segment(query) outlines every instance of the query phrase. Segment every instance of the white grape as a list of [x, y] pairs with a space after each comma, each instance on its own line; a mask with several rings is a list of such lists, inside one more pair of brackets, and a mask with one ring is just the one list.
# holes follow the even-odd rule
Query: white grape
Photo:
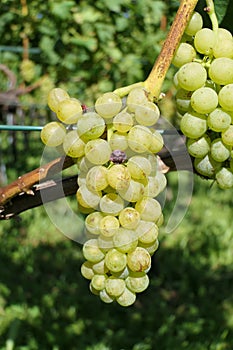
[[66, 134], [66, 130], [62, 123], [56, 122], [51, 122], [49, 123], [48, 123], [42, 128], [40, 136], [43, 143], [48, 146], [55, 147], [56, 147], [62, 144]]
[[108, 92], [104, 94], [97, 99], [95, 105], [95, 109], [100, 116], [106, 119], [112, 118], [113, 117], [120, 112], [120, 111], [122, 107], [122, 102], [120, 97], [116, 94], [112, 92]]
[[182, 88], [189, 91], [193, 91], [196, 90], [201, 87], [205, 84], [207, 78], [207, 74], [206, 70], [200, 63], [196, 62], [189, 62], [182, 66], [179, 70], [177, 76], [178, 82], [181, 87]]
[[106, 140], [100, 139], [95, 139], [97, 140], [92, 140], [88, 141], [85, 147], [85, 155], [88, 160], [93, 164], [98, 165], [102, 165], [109, 161], [110, 156], [112, 151], [109, 144]]

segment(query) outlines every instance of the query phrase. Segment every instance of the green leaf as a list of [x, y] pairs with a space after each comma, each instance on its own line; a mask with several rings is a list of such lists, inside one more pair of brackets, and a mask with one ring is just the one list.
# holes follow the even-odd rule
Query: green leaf
[[228, 6], [226, 10], [226, 12], [223, 18], [221, 23], [221, 27], [225, 28], [232, 32], [233, 34], [232, 18], [233, 20], [233, 0], [228, 0]]

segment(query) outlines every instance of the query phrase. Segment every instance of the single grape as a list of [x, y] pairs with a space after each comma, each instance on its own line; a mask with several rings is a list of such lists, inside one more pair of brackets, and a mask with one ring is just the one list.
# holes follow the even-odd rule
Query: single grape
[[150, 161], [146, 158], [142, 156], [134, 156], [130, 158], [127, 163], [127, 169], [129, 170], [131, 177], [138, 180], [143, 179], [150, 175], [151, 171], [152, 170]]
[[182, 89], [178, 89], [178, 90], [175, 96], [176, 101], [176, 105], [179, 112], [182, 114], [186, 113], [189, 110], [191, 101], [192, 92]]
[[194, 11], [185, 29], [185, 33], [189, 35], [189, 36], [193, 36], [201, 29], [203, 25], [203, 21], [202, 17], [199, 12]]
[[90, 261], [88, 262], [96, 263], [100, 261], [105, 257], [104, 253], [100, 250], [98, 244], [98, 240], [96, 239], [91, 239], [87, 241], [86, 241], [83, 246], [83, 254], [86, 260]]
[[231, 147], [226, 145], [223, 143], [221, 138], [217, 138], [211, 142], [211, 155], [214, 160], [218, 162], [223, 162], [229, 158], [230, 156]]
[[95, 139], [97, 140], [92, 140], [88, 141], [85, 147], [85, 155], [88, 160], [93, 164], [98, 165], [102, 165], [108, 162], [112, 151], [109, 144], [106, 140], [100, 139]]
[[217, 31], [217, 39], [221, 41], [224, 40], [230, 40], [232, 39], [232, 35], [231, 32], [224, 28], [218, 28]]
[[202, 28], [195, 34], [194, 43], [194, 45], [197, 51], [202, 54], [207, 55], [211, 55], [213, 51], [213, 47], [215, 46], [216, 42], [216, 35], [214, 31], [208, 28]]
[[142, 105], [148, 101], [147, 94], [147, 93], [144, 88], [143, 88], [137, 87], [139, 88], [135, 88], [130, 91], [127, 97], [127, 111], [135, 113], [135, 110], [138, 105]]
[[57, 116], [59, 120], [67, 124], [72, 124], [77, 123], [78, 119], [81, 118], [82, 114], [82, 107], [80, 101], [76, 99], [72, 98], [68, 98], [68, 99], [61, 100], [58, 104], [57, 109]]
[[134, 251], [137, 246], [138, 242], [137, 238], [136, 238], [133, 230], [130, 230], [123, 227], [120, 227], [113, 237], [113, 239], [114, 247], [119, 251], [123, 253], [128, 253]]
[[225, 130], [230, 126], [231, 122], [231, 118], [230, 114], [229, 114], [221, 108], [217, 108], [209, 114], [207, 120], [208, 127], [212, 130], [218, 132], [224, 131]]
[[84, 156], [83, 157], [79, 157], [77, 160], [77, 165], [79, 172], [85, 173], [85, 175], [92, 166], [93, 168], [93, 164]]
[[103, 219], [103, 214], [99, 212], [94, 212], [87, 215], [87, 217], [85, 219], [85, 226], [88, 231], [89, 232], [93, 234], [98, 235], [100, 234], [100, 224], [102, 217]]
[[217, 41], [213, 49], [213, 54], [215, 58], [223, 57], [232, 58], [233, 58], [233, 42], [232, 38], [230, 39], [224, 40], [226, 39], [220, 39], [220, 41], [217, 37]]
[[105, 123], [104, 119], [100, 117], [97, 113], [93, 112], [88, 112], [81, 116], [77, 122], [77, 131], [79, 136], [89, 140], [90, 139], [95, 139], [101, 136], [105, 130]]
[[108, 270], [105, 264], [105, 260], [104, 259], [96, 263], [92, 263], [92, 267], [93, 271], [95, 274], [104, 275], [108, 272]]
[[188, 137], [196, 139], [204, 135], [207, 130], [207, 121], [206, 116], [201, 114], [194, 111], [192, 111], [185, 113], [185, 114], [182, 118], [180, 124], [180, 128], [184, 135], [188, 136]]
[[80, 186], [76, 193], [76, 198], [80, 205], [87, 208], [97, 208], [101, 198], [101, 192], [99, 191], [91, 191], [85, 186], [87, 185], [83, 185], [81, 186]]
[[147, 178], [147, 182], [145, 186], [144, 187], [144, 195], [150, 197], [154, 198], [166, 188], [167, 182], [166, 176], [161, 172], [158, 171], [155, 176], [150, 176]]
[[49, 122], [42, 128], [40, 136], [43, 143], [48, 146], [55, 147], [56, 147], [62, 144], [66, 134], [66, 130], [64, 126], [61, 123], [57, 122]]
[[156, 252], [159, 246], [159, 242], [157, 238], [153, 243], [149, 244], [146, 244], [139, 242], [139, 247], [141, 247], [145, 249], [151, 256], [155, 253], [155, 250]]
[[106, 275], [102, 275], [96, 274], [92, 277], [91, 282], [91, 284], [94, 289], [98, 291], [103, 290], [105, 288], [105, 284], [107, 280], [107, 276]]
[[133, 292], [136, 293], [140, 293], [147, 289], [147, 288], [149, 285], [149, 279], [148, 275], [145, 272], [135, 273], [132, 272], [126, 279], [125, 283], [128, 288], [129, 289]]
[[107, 168], [101, 165], [97, 165], [97, 166], [92, 167], [88, 172], [86, 176], [86, 185], [90, 191], [101, 191], [105, 189], [108, 185], [107, 174]]
[[152, 140], [152, 133], [149, 128], [146, 127], [141, 125], [134, 125], [130, 130], [128, 134], [128, 144], [131, 149], [132, 150], [137, 153], [142, 153], [146, 152], [150, 149], [150, 145]]
[[109, 215], [103, 216], [100, 222], [100, 231], [103, 236], [107, 237], [111, 237], [118, 231], [120, 224], [119, 225], [119, 221], [115, 216]]
[[112, 150], [118, 150], [125, 151], [128, 147], [127, 133], [123, 133], [115, 132], [111, 135], [109, 142], [109, 144]]
[[136, 294], [128, 289], [129, 288], [125, 288], [124, 292], [115, 300], [122, 306], [125, 307], [132, 305], [135, 302], [136, 298]]
[[206, 156], [210, 150], [210, 147], [211, 141], [208, 135], [207, 136], [206, 134], [201, 137], [197, 139], [188, 139], [187, 142], [187, 148], [190, 155], [196, 158], [202, 158]]
[[97, 296], [99, 296], [100, 291], [95, 289], [91, 283], [89, 285], [89, 289], [91, 293]]
[[196, 52], [193, 46], [187, 43], [180, 43], [180, 44], [177, 49], [173, 58], [172, 62], [174, 65], [175, 66], [179, 68], [180, 67], [189, 62], [192, 62], [196, 57]]
[[233, 187], [233, 174], [231, 169], [223, 167], [216, 173], [216, 179], [218, 186], [222, 189], [228, 189]]
[[114, 300], [114, 298], [109, 295], [106, 291], [105, 289], [104, 289], [100, 291], [99, 296], [102, 301], [106, 303], [112, 303]]
[[122, 164], [115, 164], [109, 168], [107, 172], [107, 180], [110, 186], [118, 191], [120, 191], [125, 189], [129, 186], [131, 178], [129, 168]]
[[[218, 96], [219, 100], [219, 105], [220, 103], [221, 107], [227, 111], [233, 111], [233, 84], [229, 84], [225, 86], [221, 88], [221, 89]], [[232, 75], [233, 73], [233, 66], [232, 68]], [[233, 59], [232, 62], [233, 64]]]
[[64, 90], [60, 88], [54, 88], [49, 92], [48, 97], [48, 105], [51, 110], [56, 113], [57, 113], [58, 105], [62, 100], [69, 99], [69, 94]]
[[69, 156], [73, 158], [77, 158], [83, 156], [85, 153], [85, 144], [83, 140], [79, 137], [76, 130], [72, 130], [67, 133], [63, 141], [63, 148], [65, 153]]
[[209, 178], [213, 178], [216, 171], [220, 168], [221, 168], [221, 163], [220, 163], [216, 161], [208, 154], [203, 158], [196, 158], [194, 161], [194, 167], [198, 173]]
[[233, 146], [233, 125], [230, 125], [226, 130], [221, 133], [222, 140], [226, 145]]
[[143, 184], [139, 182], [132, 179], [131, 180], [129, 186], [125, 189], [118, 191], [119, 195], [125, 200], [129, 202], [136, 202], [141, 198], [143, 197], [144, 193], [144, 188]]
[[218, 105], [218, 96], [216, 92], [212, 89], [208, 87], [202, 87], [193, 92], [193, 93], [191, 97], [191, 105], [194, 110], [198, 113], [202, 114], [206, 114], [211, 112], [215, 110], [215, 109]]
[[148, 101], [143, 104], [144, 105], [139, 105], [135, 107], [135, 118], [138, 123], [144, 126], [151, 126], [155, 124], [158, 120], [160, 115], [160, 113], [159, 109], [157, 105], [149, 101]]
[[210, 78], [217, 84], [221, 85], [225, 85], [233, 83], [233, 59], [227, 58], [225, 57], [222, 57], [214, 59], [210, 65], [208, 73]]
[[107, 237], [101, 234], [101, 235], [98, 236], [98, 245], [102, 252], [103, 251], [105, 254], [114, 247], [113, 241], [111, 237]]
[[150, 197], [143, 197], [143, 198], [136, 202], [135, 207], [136, 210], [140, 213], [141, 219], [147, 221], [151, 221], [156, 222], [161, 214], [162, 210], [161, 209], [160, 203], [157, 200]]
[[126, 207], [120, 212], [119, 217], [119, 221], [122, 227], [126, 228], [127, 229], [135, 229], [138, 225], [140, 221], [140, 215], [138, 211], [135, 208], [131, 207]]
[[123, 270], [126, 266], [127, 262], [127, 258], [126, 254], [122, 253], [119, 251], [115, 249], [110, 249], [112, 250], [108, 251], [105, 257], [105, 263], [108, 269], [112, 272], [119, 272]]
[[118, 215], [120, 212], [124, 207], [124, 202], [122, 198], [118, 195], [115, 193], [108, 193], [102, 197], [99, 204], [102, 212], [108, 215]]
[[122, 108], [122, 102], [120, 97], [116, 94], [112, 92], [107, 92], [101, 96], [96, 100], [95, 107], [96, 112], [102, 117], [106, 119], [109, 119], [113, 117], [119, 113]]
[[81, 273], [84, 278], [91, 280], [94, 275], [94, 272], [92, 268], [93, 264], [89, 261], [86, 261], [82, 264], [81, 269]]
[[111, 276], [106, 280], [105, 287], [106, 291], [110, 296], [115, 298], [118, 297], [124, 292], [125, 288], [125, 282], [123, 279], [117, 278], [113, 276]]
[[184, 65], [179, 69], [177, 77], [179, 85], [184, 89], [189, 91], [193, 91], [204, 86], [205, 83], [207, 78], [207, 74], [206, 70], [200, 63], [194, 62], [189, 62]]
[[120, 133], [125, 133], [129, 131], [133, 125], [134, 123], [133, 118], [131, 114], [124, 110], [118, 114], [113, 118], [113, 127]]
[[151, 257], [149, 253], [145, 249], [141, 247], [137, 247], [133, 252], [128, 253], [127, 258], [127, 262], [128, 266], [132, 271], [137, 272], [141, 272], [147, 270], [151, 265]]
[[137, 236], [140, 243], [147, 244], [152, 244], [158, 237], [158, 226], [153, 222], [149, 221], [145, 221], [141, 220], [138, 226], [135, 231], [135, 235]]

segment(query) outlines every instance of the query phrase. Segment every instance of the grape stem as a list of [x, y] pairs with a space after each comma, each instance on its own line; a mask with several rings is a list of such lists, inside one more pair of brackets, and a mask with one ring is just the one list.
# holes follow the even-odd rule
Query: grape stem
[[172, 61], [174, 55], [191, 15], [194, 10], [198, 0], [182, 0], [178, 10], [175, 18], [169, 32], [167, 38], [157, 59], [148, 77], [145, 81], [145, 87], [151, 95], [150, 98], [153, 100], [158, 100], [161, 90], [164, 79], [167, 72]]
[[217, 32], [218, 28], [218, 22], [217, 17], [215, 11], [213, 0], [206, 0], [206, 4], [207, 6], [206, 10], [210, 18], [212, 24], [212, 28], [214, 32]]

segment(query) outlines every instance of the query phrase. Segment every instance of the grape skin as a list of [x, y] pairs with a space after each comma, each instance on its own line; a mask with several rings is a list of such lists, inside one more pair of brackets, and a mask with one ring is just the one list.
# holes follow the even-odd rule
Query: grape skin
[[189, 91], [193, 91], [204, 86], [205, 83], [207, 78], [207, 74], [206, 70], [200, 63], [194, 62], [189, 62], [182, 66], [179, 70], [177, 76], [178, 82], [181, 87], [182, 88]]

